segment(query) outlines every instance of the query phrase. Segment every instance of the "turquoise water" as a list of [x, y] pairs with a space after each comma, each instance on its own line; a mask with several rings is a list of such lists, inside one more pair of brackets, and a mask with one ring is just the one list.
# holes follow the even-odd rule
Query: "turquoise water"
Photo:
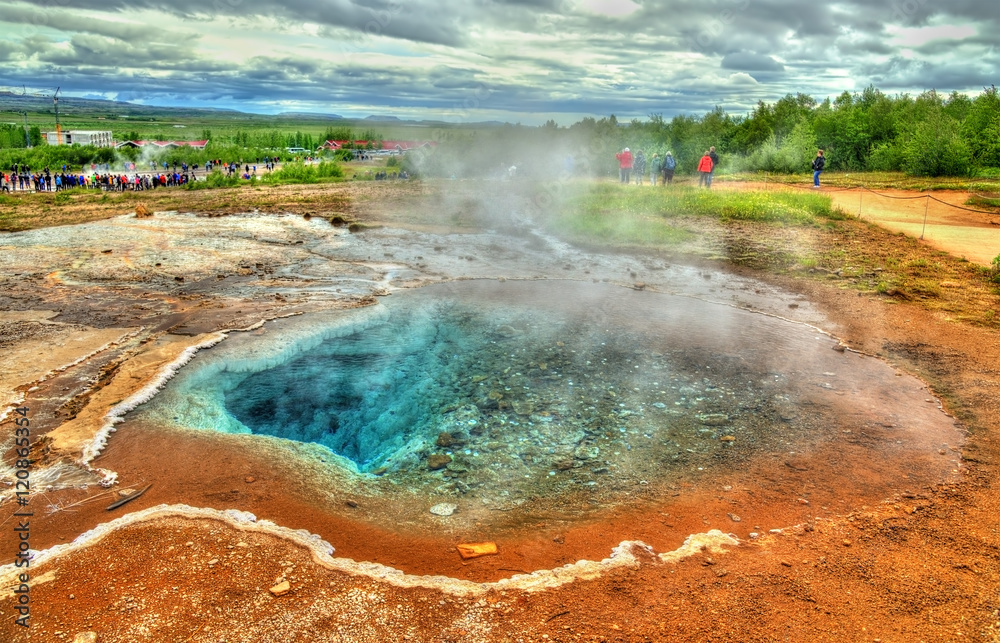
[[860, 431], [871, 437], [871, 468], [887, 467], [904, 452], [933, 452], [955, 430], [948, 418], [926, 403], [927, 389], [916, 379], [899, 376], [883, 361], [833, 349], [839, 342], [813, 328], [721, 304], [599, 284], [551, 281], [471, 281], [427, 287], [382, 298], [374, 307], [274, 321], [251, 333], [234, 333], [225, 342], [200, 353], [157, 396], [128, 416], [181, 427], [267, 436], [326, 447], [347, 470], [384, 475], [407, 488], [437, 494], [476, 494], [495, 502], [520, 502], [538, 493], [576, 488], [625, 493], [651, 481], [663, 483], [703, 471], [726, 470], [762, 454], [804, 452]]
[[474, 366], [491, 340], [483, 314], [456, 306], [416, 307], [405, 314], [394, 314], [384, 323], [344, 337], [327, 340], [287, 363], [250, 375], [228, 374], [235, 386], [223, 382], [225, 409], [254, 433], [321, 444], [356, 463], [361, 471], [379, 466], [413, 436], [428, 432], [441, 408], [461, 398], [455, 380]]

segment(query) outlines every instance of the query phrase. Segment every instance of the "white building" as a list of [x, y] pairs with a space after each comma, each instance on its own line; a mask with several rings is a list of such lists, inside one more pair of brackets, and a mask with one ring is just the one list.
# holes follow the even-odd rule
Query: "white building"
[[[66, 130], [62, 132], [62, 144], [69, 145], [92, 145], [98, 147], [113, 147], [114, 143], [111, 131]], [[56, 132], [47, 132], [46, 137], [49, 145], [59, 145]]]

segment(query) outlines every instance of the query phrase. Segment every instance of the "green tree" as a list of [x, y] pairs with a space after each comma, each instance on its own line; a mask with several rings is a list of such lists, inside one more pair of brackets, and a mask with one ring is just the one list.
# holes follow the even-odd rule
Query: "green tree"
[[928, 112], [926, 119], [918, 124], [903, 151], [903, 166], [907, 173], [919, 176], [956, 176], [967, 175], [972, 165], [972, 153], [968, 144], [959, 134], [959, 125], [938, 106], [936, 110]]

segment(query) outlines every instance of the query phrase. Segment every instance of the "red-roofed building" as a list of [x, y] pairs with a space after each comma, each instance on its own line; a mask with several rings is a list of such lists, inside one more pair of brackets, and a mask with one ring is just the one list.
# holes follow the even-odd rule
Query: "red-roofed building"
[[[411, 141], [383, 140], [381, 144], [381, 147], [376, 150], [399, 153], [404, 153], [411, 150], [419, 148], [433, 148], [439, 144], [435, 141]], [[337, 141], [326, 140], [319, 150], [329, 150], [334, 151], [347, 148], [360, 149], [367, 149], [369, 142], [364, 140], [350, 141], [343, 140]]]
[[163, 149], [185, 147], [191, 147], [195, 149], [205, 149], [209, 140], [191, 141], [150, 141], [140, 140], [138, 141], [124, 141], [116, 144], [116, 148], [128, 147], [139, 148], [149, 147]]

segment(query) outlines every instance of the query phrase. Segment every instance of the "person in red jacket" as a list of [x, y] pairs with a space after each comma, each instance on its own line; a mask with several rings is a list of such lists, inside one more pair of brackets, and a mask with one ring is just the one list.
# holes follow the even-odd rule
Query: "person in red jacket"
[[697, 170], [700, 173], [699, 178], [699, 188], [703, 185], [709, 188], [711, 187], [711, 182], [710, 175], [713, 169], [713, 162], [708, 150], [700, 159]]
[[620, 152], [616, 154], [616, 158], [619, 162], [620, 174], [620, 183], [629, 184], [633, 161], [633, 157], [628, 147], [626, 147]]

